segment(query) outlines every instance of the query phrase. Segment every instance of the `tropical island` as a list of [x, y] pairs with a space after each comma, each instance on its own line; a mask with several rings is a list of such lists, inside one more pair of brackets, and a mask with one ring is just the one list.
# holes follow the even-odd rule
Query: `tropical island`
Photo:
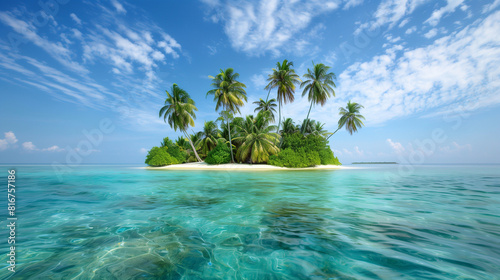
[[[207, 97], [212, 96], [215, 103], [215, 110], [219, 112], [219, 117], [215, 120], [206, 121], [201, 131], [189, 134], [188, 129], [194, 126], [195, 113], [198, 109], [188, 93], [176, 84], [168, 91], [164, 106], [159, 111], [159, 115], [175, 131], [179, 130], [183, 135], [173, 141], [166, 136], [158, 147], [154, 147], [149, 150], [145, 162], [150, 167], [174, 166], [183, 169], [199, 169], [217, 165], [230, 164], [231, 168], [265, 167], [280, 168], [310, 168], [319, 166], [327, 170], [341, 165], [328, 144], [329, 138], [344, 127], [351, 135], [363, 126], [364, 117], [359, 113], [363, 106], [357, 103], [349, 101], [345, 108], [339, 108], [338, 128], [333, 132], [329, 132], [324, 129], [325, 124], [308, 118], [312, 109], [316, 105], [324, 106], [329, 98], [335, 97], [335, 74], [329, 71], [330, 67], [321, 63], [316, 64], [303, 75], [303, 82], [295, 72], [292, 62], [285, 60], [282, 63], [278, 62], [267, 79], [268, 83], [264, 89], [268, 91], [266, 99], [254, 102], [256, 115], [249, 115], [244, 117], [235, 117], [247, 100], [246, 85], [238, 81], [239, 75], [231, 68], [223, 69], [215, 76], [209, 76], [212, 81], [211, 88], [207, 93]], [[281, 109], [285, 104], [293, 102], [297, 85], [303, 88], [302, 97], [307, 95], [310, 105], [306, 118], [299, 125], [291, 118], [282, 119]], [[272, 90], [277, 94], [270, 99]], [[276, 123], [276, 112], [278, 116]]]

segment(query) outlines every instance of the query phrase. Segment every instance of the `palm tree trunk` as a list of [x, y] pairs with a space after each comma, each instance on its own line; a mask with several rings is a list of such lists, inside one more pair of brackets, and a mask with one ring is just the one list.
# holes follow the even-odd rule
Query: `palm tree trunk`
[[233, 155], [232, 144], [231, 133], [230, 129], [229, 118], [227, 118], [228, 130], [229, 136], [230, 148], [232, 163], [234, 163], [234, 159]]
[[327, 142], [329, 138], [334, 135], [337, 131], [341, 129], [341, 127], [337, 127], [339, 128], [331, 134], [331, 135], [326, 138]]
[[307, 127], [307, 126], [309, 122], [309, 115], [311, 111], [313, 103], [311, 100], [311, 105], [306, 118], [306, 122], [301, 129], [301, 132], [303, 135], [305, 127]]
[[268, 101], [268, 100], [270, 93], [271, 89], [270, 87], [266, 100], [266, 104]]
[[[281, 102], [279, 102], [279, 121], [277, 131], [278, 136], [279, 134], [279, 132], [281, 120]], [[275, 139], [274, 144], [275, 146], [276, 144], [276, 140], [278, 139]]]
[[195, 156], [199, 162], [202, 162], [202, 160], [199, 156], [196, 150], [196, 149], [193, 144], [189, 136], [185, 131], [183, 131], [191, 146], [194, 152]]

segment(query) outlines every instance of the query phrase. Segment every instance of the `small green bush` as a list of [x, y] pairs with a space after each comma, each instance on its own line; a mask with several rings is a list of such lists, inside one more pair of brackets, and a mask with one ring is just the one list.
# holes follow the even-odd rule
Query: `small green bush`
[[302, 148], [297, 150], [293, 150], [289, 148], [282, 150], [276, 155], [271, 156], [268, 163], [272, 165], [283, 167], [297, 168], [312, 167], [321, 164], [320, 156], [319, 156], [318, 152], [314, 151], [307, 151]]
[[210, 151], [205, 159], [205, 162], [209, 164], [220, 164], [229, 163], [231, 162], [231, 158], [230, 149], [228, 145], [221, 141], [219, 141], [217, 145], [214, 149]]
[[150, 166], [158, 167], [159, 166], [164, 166], [173, 164], [177, 164], [179, 163], [176, 158], [173, 157], [167, 152], [168, 148], [166, 147], [153, 147], [148, 153], [145, 162], [147, 164]]

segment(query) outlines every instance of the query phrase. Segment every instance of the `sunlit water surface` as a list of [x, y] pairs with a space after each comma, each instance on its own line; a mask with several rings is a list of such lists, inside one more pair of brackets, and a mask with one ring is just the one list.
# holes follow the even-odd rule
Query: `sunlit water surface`
[[[122, 166], [86, 166], [76, 167], [59, 179], [51, 166], [21, 166], [17, 169], [17, 267], [15, 275], [7, 271], [7, 229], [5, 217], [1, 222], [1, 279], [331, 279], [500, 279], [500, 166], [423, 166], [408, 170], [399, 166], [381, 166], [355, 170], [238, 172], [216, 171], [154, 171]], [[1, 166], [2, 173], [7, 181], [7, 166]], [[4, 193], [2, 205], [6, 205], [6, 187], [1, 187]]]

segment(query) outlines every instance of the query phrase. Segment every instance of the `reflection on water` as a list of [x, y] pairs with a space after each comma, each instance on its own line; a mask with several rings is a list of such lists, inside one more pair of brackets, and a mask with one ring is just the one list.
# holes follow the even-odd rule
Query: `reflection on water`
[[[386, 179], [385, 169], [291, 172], [284, 171], [274, 172], [154, 171], [116, 167], [80, 167], [61, 184], [54, 175], [50, 167], [21, 167], [16, 171], [19, 177], [17, 246], [18, 250], [18, 267], [14, 276], [4, 269], [0, 273], [1, 278], [24, 279], [399, 279], [417, 278], [440, 279], [495, 279], [500, 273], [500, 213], [500, 168], [495, 166], [485, 167], [421, 167], [411, 176]], [[6, 254], [2, 254], [1, 261], [6, 264]]]

